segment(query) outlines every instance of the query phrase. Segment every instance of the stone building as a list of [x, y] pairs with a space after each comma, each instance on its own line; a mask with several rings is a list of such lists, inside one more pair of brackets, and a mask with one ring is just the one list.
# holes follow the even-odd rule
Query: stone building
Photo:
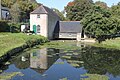
[[39, 34], [43, 36], [48, 37], [48, 39], [53, 39], [53, 34], [56, 23], [60, 20], [59, 16], [51, 9], [45, 6], [42, 5], [40, 6], [32, 12], [31, 11], [30, 18], [30, 30], [36, 32], [34, 33]]
[[81, 26], [80, 21], [60, 21], [60, 19], [58, 15], [51, 9], [43, 5], [40, 6], [32, 12], [31, 11], [30, 18], [30, 29], [32, 32], [33, 30], [35, 34], [38, 34], [48, 38], [49, 39], [57, 39], [55, 38], [60, 39], [58, 38], [65, 39], [77, 39], [75, 40], [79, 41], [81, 40], [82, 30], [82, 24]]

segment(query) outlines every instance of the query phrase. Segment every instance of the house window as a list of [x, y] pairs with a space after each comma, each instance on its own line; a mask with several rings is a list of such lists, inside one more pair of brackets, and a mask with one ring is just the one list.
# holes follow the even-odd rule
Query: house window
[[40, 33], [40, 25], [37, 25], [37, 33]]
[[37, 14], [37, 18], [40, 18], [40, 14]]
[[69, 34], [69, 36], [72, 36], [72, 34]]

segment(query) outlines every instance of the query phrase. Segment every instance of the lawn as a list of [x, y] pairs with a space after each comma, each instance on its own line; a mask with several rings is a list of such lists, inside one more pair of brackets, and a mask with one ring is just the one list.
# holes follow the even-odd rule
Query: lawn
[[97, 47], [112, 48], [115, 49], [120, 49], [120, 38], [115, 38], [117, 39], [113, 39], [104, 41], [101, 43], [100, 44], [96, 42], [96, 43], [90, 45]]
[[28, 35], [21, 33], [0, 33], [0, 56], [4, 55], [5, 53], [6, 55], [6, 52], [12, 49], [23, 45], [27, 43], [26, 42], [32, 39], [33, 40], [41, 39], [43, 40], [47, 39], [39, 35]]

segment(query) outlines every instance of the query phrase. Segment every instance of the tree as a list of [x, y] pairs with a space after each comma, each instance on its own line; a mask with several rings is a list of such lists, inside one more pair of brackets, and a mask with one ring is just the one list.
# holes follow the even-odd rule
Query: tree
[[93, 2], [91, 1], [93, 0], [75, 0], [73, 1], [68, 3], [66, 7], [65, 8], [66, 14], [67, 12], [66, 16], [69, 20], [78, 21], [80, 21], [89, 11], [92, 7]]
[[16, 4], [12, 5], [10, 10], [12, 18], [12, 22], [19, 22], [20, 20], [19, 19], [20, 17], [20, 13], [19, 4], [15, 3]]
[[108, 7], [106, 3], [104, 2], [98, 1], [94, 3], [96, 4], [95, 5], [99, 6], [105, 9], [109, 8]]
[[59, 16], [61, 21], [62, 21], [66, 20], [62, 12], [61, 12], [57, 9], [53, 8], [54, 12], [56, 12], [58, 16]]
[[113, 16], [118, 17], [120, 18], [120, 1], [117, 5], [113, 5], [110, 9], [111, 12]]
[[19, 8], [21, 12], [20, 15], [21, 15], [20, 20], [22, 22], [26, 22], [26, 19], [27, 21], [30, 17], [29, 18], [30, 12], [32, 12], [38, 5], [35, 3], [33, 3], [25, 1], [19, 1]]
[[15, 2], [15, 0], [1, 0], [2, 5], [6, 7], [11, 8], [11, 7]]
[[86, 33], [93, 36], [100, 42], [106, 39], [107, 38], [109, 37], [105, 37], [112, 34], [116, 34], [120, 29], [120, 20], [118, 18], [112, 17], [112, 16], [109, 10], [101, 8], [102, 7], [97, 6], [97, 8], [95, 5], [95, 9], [86, 15], [81, 22], [84, 26], [84, 29], [85, 33]]
[[2, 5], [9, 8], [10, 10], [11, 15], [13, 23], [14, 22], [27, 22], [25, 21], [29, 19], [30, 12], [34, 10], [38, 5], [39, 4], [35, 1], [37, 0], [2, 0]]

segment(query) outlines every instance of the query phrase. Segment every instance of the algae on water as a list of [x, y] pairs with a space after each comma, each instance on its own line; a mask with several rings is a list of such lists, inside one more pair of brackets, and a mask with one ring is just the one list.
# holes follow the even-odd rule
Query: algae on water
[[[109, 77], [105, 75], [93, 74], [85, 74], [80, 76], [84, 78], [80, 79], [81, 80], [109, 80]], [[87, 77], [87, 78], [86, 79], [86, 77]]]
[[22, 76], [25, 75], [20, 72], [11, 72], [7, 73], [9, 72], [5, 72], [1, 74], [0, 75], [0, 80], [9, 80], [18, 75], [21, 76]]

